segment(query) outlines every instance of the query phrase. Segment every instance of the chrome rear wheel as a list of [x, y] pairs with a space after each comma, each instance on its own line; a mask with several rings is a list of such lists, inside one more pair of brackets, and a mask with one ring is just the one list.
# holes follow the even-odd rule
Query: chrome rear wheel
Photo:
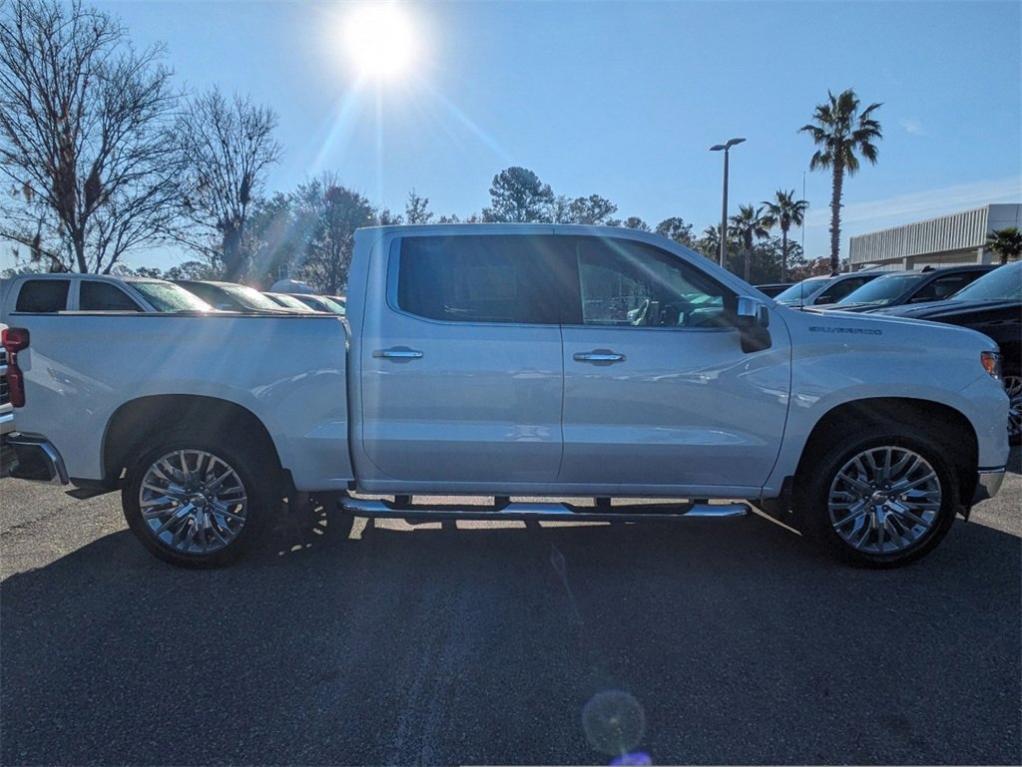
[[208, 451], [196, 449], [179, 449], [165, 454], [150, 463], [142, 479], [138, 493], [138, 503], [145, 529], [161, 544], [180, 554], [191, 555], [209, 555], [231, 546], [247, 522], [248, 493], [239, 473], [222, 458]]
[[828, 514], [833, 530], [846, 544], [859, 553], [873, 555], [894, 555], [918, 545], [935, 528], [942, 505], [943, 491], [938, 473], [926, 459], [914, 451], [902, 446], [886, 445], [865, 449], [851, 457], [838, 471], [831, 482], [828, 494]]

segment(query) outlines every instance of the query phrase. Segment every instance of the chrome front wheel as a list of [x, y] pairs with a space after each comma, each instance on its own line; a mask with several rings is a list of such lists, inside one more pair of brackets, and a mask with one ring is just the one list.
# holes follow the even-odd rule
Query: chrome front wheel
[[935, 529], [942, 506], [943, 490], [937, 471], [923, 456], [905, 447], [886, 445], [864, 449], [845, 462], [834, 476], [828, 492], [828, 514], [833, 530], [846, 544], [859, 553], [873, 555], [895, 555], [916, 546]]
[[238, 472], [224, 459], [208, 451], [196, 449], [179, 449], [165, 454], [152, 461], [143, 475], [138, 493], [139, 510], [147, 532], [158, 542], [177, 553], [187, 555], [209, 555], [227, 548], [236, 540], [246, 523], [249, 504], [247, 490]]

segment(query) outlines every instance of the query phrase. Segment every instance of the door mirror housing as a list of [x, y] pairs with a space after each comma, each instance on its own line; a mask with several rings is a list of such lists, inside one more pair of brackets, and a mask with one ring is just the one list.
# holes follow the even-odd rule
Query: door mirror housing
[[769, 325], [769, 312], [767, 306], [762, 302], [755, 298], [743, 296], [738, 297], [736, 312], [737, 324], [740, 327], [754, 327], [767, 328]]
[[738, 296], [735, 318], [735, 324], [739, 332], [742, 350], [747, 353], [768, 349], [772, 344], [769, 328], [769, 309], [763, 302], [755, 298], [744, 296]]

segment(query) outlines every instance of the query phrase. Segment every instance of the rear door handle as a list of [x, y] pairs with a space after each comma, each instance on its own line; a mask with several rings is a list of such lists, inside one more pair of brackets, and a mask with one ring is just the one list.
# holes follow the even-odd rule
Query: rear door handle
[[373, 351], [373, 357], [405, 361], [415, 359], [423, 358], [423, 352], [405, 347], [395, 347], [387, 349]]
[[573, 355], [574, 360], [580, 362], [586, 362], [596, 364], [611, 364], [625, 360], [625, 355], [614, 352], [610, 350], [598, 349], [591, 352], [580, 352]]

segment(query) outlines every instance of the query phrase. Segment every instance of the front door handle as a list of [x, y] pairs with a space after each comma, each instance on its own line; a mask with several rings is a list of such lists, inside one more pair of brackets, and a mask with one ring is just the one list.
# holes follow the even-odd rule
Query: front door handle
[[403, 361], [422, 358], [423, 352], [405, 347], [395, 347], [387, 349], [373, 351], [373, 357]]
[[590, 352], [580, 352], [573, 355], [574, 361], [606, 365], [620, 362], [625, 360], [625, 355], [604, 349], [597, 349]]

